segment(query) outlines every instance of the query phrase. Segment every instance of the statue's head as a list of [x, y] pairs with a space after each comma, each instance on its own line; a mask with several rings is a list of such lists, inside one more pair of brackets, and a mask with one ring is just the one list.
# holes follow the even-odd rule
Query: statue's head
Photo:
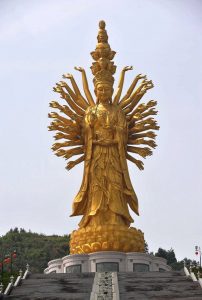
[[99, 30], [97, 38], [99, 44], [100, 43], [106, 43], [108, 42], [108, 38], [107, 31], [105, 29], [105, 23], [103, 20], [99, 22]]
[[104, 32], [99, 32], [98, 36], [97, 37], [98, 43], [107, 43], [108, 39], [108, 37], [106, 33]]
[[107, 69], [108, 65], [108, 61], [110, 61], [105, 58], [103, 58], [101, 57], [98, 61], [99, 66], [101, 70]]
[[106, 82], [101, 82], [103, 83], [98, 83], [95, 88], [95, 92], [97, 99], [97, 103], [111, 103], [112, 96], [113, 92], [113, 88], [112, 85]]

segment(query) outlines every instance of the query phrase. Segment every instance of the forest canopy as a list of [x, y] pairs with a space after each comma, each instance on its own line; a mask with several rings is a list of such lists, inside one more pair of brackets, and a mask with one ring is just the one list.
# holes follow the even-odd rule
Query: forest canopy
[[[17, 271], [21, 269], [25, 270], [27, 262], [29, 264], [32, 272], [34, 273], [38, 272], [41, 273], [47, 266], [48, 261], [57, 258], [63, 257], [69, 254], [69, 235], [60, 236], [58, 235], [53, 235], [49, 236], [44, 234], [40, 234], [29, 231], [28, 232], [23, 229], [13, 228], [15, 229], [10, 229], [10, 231], [3, 236], [0, 237], [0, 262], [4, 259], [5, 255], [9, 255], [15, 251], [16, 251], [16, 257], [13, 261], [13, 269]], [[9, 270], [9, 264], [4, 266]]]

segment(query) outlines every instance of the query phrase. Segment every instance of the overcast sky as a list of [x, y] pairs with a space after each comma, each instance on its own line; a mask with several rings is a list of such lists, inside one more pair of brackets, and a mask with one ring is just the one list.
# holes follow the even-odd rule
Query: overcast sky
[[134, 165], [128, 164], [134, 188], [139, 198], [140, 216], [132, 214], [135, 220], [134, 226], [142, 230], [149, 245], [149, 250], [155, 252], [160, 247], [167, 249], [173, 248], [179, 260], [185, 257], [194, 258], [194, 245], [202, 245], [202, 120], [201, 116], [202, 110], [201, 82], [202, 78], [202, 0], [146, 0], [116, 1], [104, 0], [100, 1], [36, 0], [27, 1], [19, 0], [0, 0], [0, 107], [1, 111], [0, 126], [0, 235], [5, 234], [10, 228], [19, 227], [39, 233], [52, 234], [67, 234], [77, 227], [79, 217], [70, 218], [72, 201], [78, 190], [82, 179], [83, 165], [79, 165], [69, 172], [65, 171], [65, 161], [53, 155], [51, 148], [53, 141], [52, 134], [47, 129], [49, 122], [47, 115], [49, 111], [49, 101], [59, 98], [51, 91], [54, 84], [61, 79], [62, 74], [66, 72], [74, 74], [77, 82], [81, 84], [80, 75], [73, 66], [84, 66], [91, 83], [92, 77], [89, 67], [92, 61], [89, 53], [95, 48], [99, 20], [105, 19], [111, 48], [117, 52], [114, 60], [117, 67], [117, 76], [123, 66], [133, 65], [134, 70], [126, 73], [125, 89], [129, 86], [133, 78], [139, 73], [147, 74], [149, 79], [153, 80], [155, 88], [146, 94], [145, 100], [156, 99], [158, 103], [160, 129], [157, 140], [158, 146], [153, 155], [145, 160], [145, 169], [142, 173]]

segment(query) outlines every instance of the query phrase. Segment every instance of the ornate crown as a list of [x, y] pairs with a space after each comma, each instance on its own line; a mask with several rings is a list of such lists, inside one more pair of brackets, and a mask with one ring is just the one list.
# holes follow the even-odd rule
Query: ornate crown
[[107, 32], [105, 29], [105, 22], [100, 20], [99, 25], [99, 30], [97, 38], [98, 42], [95, 51], [91, 52], [92, 59], [93, 58], [96, 62], [92, 62], [91, 70], [94, 76], [93, 82], [95, 87], [96, 87], [98, 83], [107, 83], [113, 86], [114, 81], [114, 77], [112, 76], [116, 71], [116, 66], [115, 66], [113, 61], [111, 61], [114, 57], [116, 53], [116, 52], [111, 50], [110, 46], [108, 43], [108, 37]]

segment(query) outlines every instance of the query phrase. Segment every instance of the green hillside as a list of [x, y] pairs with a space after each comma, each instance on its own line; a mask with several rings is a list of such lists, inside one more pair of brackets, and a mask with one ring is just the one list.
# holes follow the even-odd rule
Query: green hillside
[[[11, 230], [3, 236], [0, 237], [0, 262], [4, 256], [11, 253], [15, 250], [17, 251], [17, 257], [13, 261], [13, 270], [18, 272], [20, 269], [25, 270], [26, 264], [29, 264], [33, 273], [38, 272], [42, 272], [47, 266], [47, 262], [53, 259], [62, 257], [69, 254], [69, 235], [60, 236], [56, 235], [47, 236], [47, 235], [35, 233], [31, 232], [32, 231], [27, 232], [23, 229], [16, 228]], [[10, 269], [10, 265], [9, 263], [5, 265], [5, 271]]]

